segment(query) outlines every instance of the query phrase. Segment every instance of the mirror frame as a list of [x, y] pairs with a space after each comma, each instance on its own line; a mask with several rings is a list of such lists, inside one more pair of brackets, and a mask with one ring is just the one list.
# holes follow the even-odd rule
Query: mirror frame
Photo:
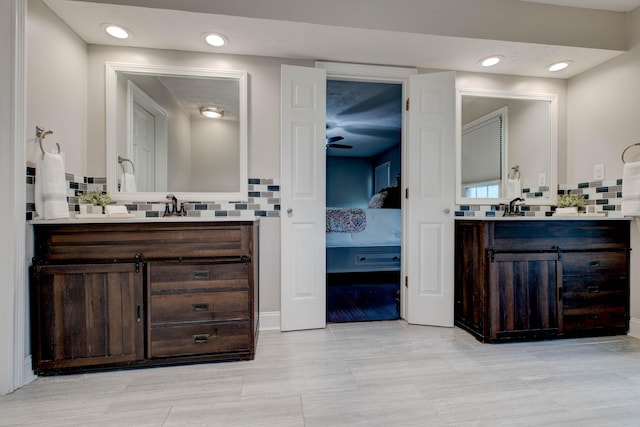
[[[186, 67], [165, 66], [157, 65], [114, 62], [105, 62], [106, 98], [106, 167], [107, 189], [113, 200], [128, 201], [165, 202], [167, 193], [172, 193], [181, 201], [221, 202], [228, 201], [246, 201], [248, 197], [248, 98], [247, 88], [248, 73], [244, 71]], [[239, 192], [149, 192], [123, 193], [117, 191], [117, 181], [118, 171], [120, 166], [117, 161], [117, 116], [116, 112], [117, 100], [117, 78], [118, 72], [152, 75], [163, 75], [179, 77], [208, 77], [238, 79], [239, 83], [239, 177], [240, 181]]]
[[[509, 199], [504, 197], [494, 198], [471, 198], [463, 197], [461, 184], [462, 180], [461, 165], [462, 131], [462, 96], [468, 96], [481, 97], [546, 101], [550, 103], [549, 110], [550, 133], [549, 138], [549, 168], [547, 184], [550, 190], [550, 197], [526, 198], [525, 203], [529, 205], [550, 205], [555, 204], [557, 196], [557, 154], [558, 132], [558, 98], [557, 94], [537, 93], [521, 93], [517, 92], [471, 89], [456, 89], [456, 205], [491, 205], [508, 203]], [[504, 194], [504, 182], [501, 186], [501, 194]], [[508, 154], [508, 145], [503, 151]]]

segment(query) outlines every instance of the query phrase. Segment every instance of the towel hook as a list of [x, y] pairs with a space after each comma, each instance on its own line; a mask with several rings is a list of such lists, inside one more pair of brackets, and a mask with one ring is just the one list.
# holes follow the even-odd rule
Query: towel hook
[[[38, 139], [40, 148], [44, 156], [45, 152], [42, 141], [47, 135], [53, 134], [53, 131], [49, 130], [45, 130], [44, 128], [37, 126], [36, 127], [36, 136]], [[56, 143], [58, 154], [60, 154], [60, 147], [59, 143]]]
[[631, 148], [635, 146], [640, 146], [640, 143], [635, 143], [630, 145], [624, 149], [621, 156], [622, 162], [624, 164], [626, 163], [624, 157], [626, 152]]
[[126, 162], [130, 163], [132, 167], [132, 171], [134, 175], [135, 173], [135, 167], [133, 163], [130, 159], [126, 158], [123, 157], [119, 155], [118, 158], [118, 162], [121, 166], [123, 170], [123, 172], [126, 172], [125, 168], [123, 163]]

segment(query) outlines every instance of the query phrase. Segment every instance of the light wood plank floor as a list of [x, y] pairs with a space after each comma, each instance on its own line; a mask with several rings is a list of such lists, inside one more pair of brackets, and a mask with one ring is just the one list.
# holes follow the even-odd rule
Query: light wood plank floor
[[295, 332], [261, 332], [255, 361], [153, 368], [41, 378], [9, 395], [0, 396], [0, 426], [384, 426], [640, 426], [640, 340], [625, 336], [492, 345], [479, 343], [464, 331], [457, 329], [412, 326], [400, 321], [334, 324], [323, 330]]

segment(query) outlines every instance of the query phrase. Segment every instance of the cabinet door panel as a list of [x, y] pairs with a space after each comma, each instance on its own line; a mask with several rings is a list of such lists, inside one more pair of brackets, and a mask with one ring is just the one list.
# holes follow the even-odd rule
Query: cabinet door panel
[[495, 254], [490, 264], [491, 308], [491, 334], [493, 339], [503, 339], [533, 337], [557, 334], [561, 328], [561, 320], [559, 315], [558, 282], [558, 257], [556, 253], [506, 253], [504, 254]]
[[109, 264], [105, 265], [75, 265], [43, 266], [37, 268], [37, 280], [34, 291], [36, 312], [35, 325], [37, 331], [34, 355], [37, 368], [58, 368], [108, 364], [118, 362], [139, 360], [143, 358], [142, 273], [136, 273], [135, 264]]

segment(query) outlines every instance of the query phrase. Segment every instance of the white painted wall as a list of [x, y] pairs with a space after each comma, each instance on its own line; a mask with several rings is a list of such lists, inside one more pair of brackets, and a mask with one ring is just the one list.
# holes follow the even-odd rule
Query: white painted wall
[[[630, 144], [640, 142], [640, 8], [630, 13], [630, 51], [603, 65], [570, 80], [568, 88], [569, 95], [568, 106], [567, 182], [583, 182], [592, 180], [593, 164], [605, 164], [605, 180], [621, 179], [623, 166], [620, 153]], [[631, 317], [640, 317], [640, 230], [632, 224], [631, 281]]]
[[[14, 25], [15, 20], [14, 1], [0, 2], [0, 91], [4, 96], [0, 97], [0, 196], [5, 200], [12, 198], [17, 190], [14, 170], [15, 166], [14, 151], [16, 143], [13, 127], [15, 107], [14, 80], [15, 53], [13, 47], [17, 31]], [[15, 346], [14, 339], [16, 324], [15, 320], [16, 308], [13, 303], [15, 296], [16, 286], [14, 272], [16, 261], [15, 249], [12, 243], [13, 239], [9, 237], [0, 248], [0, 269], [5, 273], [0, 281], [0, 395], [14, 390], [14, 380]], [[15, 210], [3, 208], [0, 212], [0, 232], [4, 236], [15, 237], [15, 231], [11, 232], [15, 222]]]
[[[238, 163], [239, 153], [239, 125], [237, 120], [213, 119], [191, 116], [191, 145], [192, 149], [190, 182], [188, 188], [172, 190], [176, 191], [194, 191], [198, 192], [225, 191], [238, 191], [239, 173]], [[214, 174], [221, 179], [216, 178], [215, 183], [211, 182], [212, 170], [218, 171]]]
[[35, 163], [40, 149], [35, 138], [35, 126], [39, 125], [54, 132], [44, 140], [46, 150], [55, 149], [55, 142], [59, 143], [65, 155], [66, 172], [85, 176], [87, 169], [86, 149], [87, 133], [87, 46], [77, 35], [46, 6], [39, 0], [29, 0], [27, 19], [27, 138], [27, 161]]

